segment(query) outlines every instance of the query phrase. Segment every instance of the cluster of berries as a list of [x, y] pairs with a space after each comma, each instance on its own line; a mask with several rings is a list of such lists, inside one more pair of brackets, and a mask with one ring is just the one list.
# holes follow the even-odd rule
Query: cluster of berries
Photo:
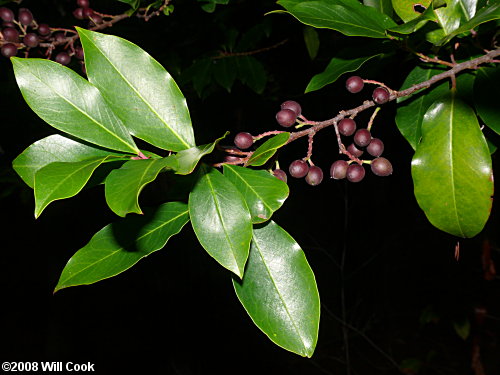
[[[48, 25], [43, 23], [38, 24], [30, 10], [26, 8], [20, 8], [16, 19], [14, 12], [10, 8], [4, 7], [0, 7], [0, 19], [2, 22], [0, 32], [0, 53], [5, 57], [9, 58], [17, 55], [19, 50], [26, 49], [28, 52], [37, 47], [44, 47], [52, 51], [51, 43], [57, 42], [61, 43], [68, 38], [65, 33], [56, 28], [52, 28]], [[83, 60], [84, 54], [81, 46], [75, 46], [71, 43], [67, 43], [62, 50], [55, 54], [54, 60], [64, 65], [69, 65], [73, 56], [79, 60]], [[94, 24], [102, 23], [102, 17], [93, 11], [90, 7], [89, 0], [76, 0], [77, 7], [73, 13], [74, 17], [80, 20], [88, 19]]]
[[[334, 179], [346, 179], [351, 182], [360, 182], [365, 176], [365, 169], [363, 164], [369, 164], [373, 173], [378, 176], [389, 176], [393, 171], [390, 161], [381, 156], [384, 150], [384, 143], [380, 139], [372, 137], [369, 127], [358, 129], [354, 118], [344, 118], [336, 125], [341, 136], [348, 137], [353, 136], [353, 141], [346, 149], [350, 160], [337, 160], [330, 166], [330, 176]], [[299, 159], [292, 162], [288, 169], [290, 176], [297, 178], [304, 178], [309, 185], [315, 186], [321, 183], [323, 179], [323, 172], [321, 168], [312, 164], [310, 160]], [[299, 103], [290, 100], [282, 103], [276, 115], [277, 122], [282, 126], [288, 128], [300, 121], [307, 122], [302, 116], [302, 110]], [[254, 144], [254, 138], [249, 132], [240, 132], [234, 137], [234, 145], [243, 151], [249, 148]], [[384, 87], [380, 86], [374, 89], [372, 97], [375, 103], [380, 105], [390, 101], [390, 92]], [[346, 89], [352, 93], [357, 93], [363, 90], [365, 81], [357, 76], [352, 76], [346, 80]], [[287, 173], [281, 169], [274, 169], [273, 175], [287, 183]], [[375, 159], [372, 160], [359, 160], [365, 151]], [[226, 161], [233, 161], [227, 158]]]

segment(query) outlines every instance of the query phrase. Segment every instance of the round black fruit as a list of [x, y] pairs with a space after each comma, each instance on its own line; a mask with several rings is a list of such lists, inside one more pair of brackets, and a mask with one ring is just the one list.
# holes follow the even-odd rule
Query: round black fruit
[[50, 34], [50, 29], [49, 25], [45, 24], [40, 24], [37, 30], [39, 35], [44, 36], [46, 36]]
[[39, 42], [39, 38], [37, 34], [33, 33], [28, 33], [24, 36], [23, 41], [23, 43], [28, 47], [37, 47]]
[[273, 175], [284, 182], [287, 183], [287, 176], [286, 172], [280, 169], [277, 169], [273, 171]]
[[20, 23], [26, 26], [31, 24], [33, 21], [33, 16], [30, 10], [26, 8], [20, 8], [18, 14], [18, 18]]
[[17, 29], [9, 27], [2, 29], [2, 34], [5, 41], [12, 42], [18, 42], [19, 38], [19, 33]]
[[309, 170], [309, 167], [306, 161], [298, 159], [292, 162], [289, 167], [289, 172], [292, 177], [298, 178], [302, 178], [306, 176]]
[[277, 122], [282, 126], [285, 127], [289, 127], [295, 124], [297, 116], [295, 112], [293, 110], [289, 109], [281, 109], [276, 115]]
[[373, 92], [373, 93], [372, 97], [375, 103], [379, 104], [383, 104], [387, 102], [388, 102], [390, 96], [389, 92], [386, 88], [382, 87], [377, 87]]
[[70, 63], [71, 59], [70, 55], [68, 53], [64, 52], [60, 52], [56, 55], [55, 60], [55, 61], [63, 65], [67, 65]]
[[378, 176], [388, 176], [392, 174], [393, 170], [392, 163], [391, 165], [390, 161], [383, 157], [379, 157], [373, 160], [372, 160], [370, 165], [373, 173]]
[[365, 170], [363, 166], [355, 163], [356, 164], [351, 164], [347, 169], [346, 176], [347, 180], [351, 182], [359, 182], [364, 178], [365, 174]]
[[355, 133], [354, 138], [354, 143], [360, 147], [365, 147], [369, 145], [371, 141], [371, 134], [369, 130], [365, 129], [360, 129]]
[[315, 166], [311, 166], [313, 167], [310, 167], [308, 172], [305, 178], [306, 181], [309, 185], [314, 186], [318, 185], [322, 182], [323, 178], [323, 172], [320, 167]]
[[363, 88], [364, 87], [364, 83], [362, 79], [358, 76], [353, 76], [349, 78], [348, 78], [346, 82], [346, 87], [348, 91], [352, 93], [356, 93], [360, 92]]
[[1, 47], [0, 52], [3, 56], [9, 58], [15, 56], [17, 53], [17, 48], [14, 44], [10, 43], [6, 43], [8, 44], [5, 44]]
[[384, 149], [384, 144], [380, 139], [376, 138], [372, 138], [372, 139], [366, 150], [371, 155], [375, 157], [378, 157], [383, 153]]
[[234, 139], [234, 143], [238, 148], [243, 150], [247, 149], [253, 145], [253, 137], [250, 133], [246, 132], [241, 132], [236, 135]]
[[338, 160], [331, 164], [330, 173], [331, 178], [336, 179], [343, 179], [346, 177], [346, 173], [349, 165], [346, 160]]
[[353, 135], [356, 129], [356, 123], [353, 119], [349, 118], [343, 118], [338, 124], [338, 129], [341, 135], [348, 136]]
[[295, 112], [296, 116], [300, 116], [301, 114], [301, 108], [300, 104], [295, 101], [294, 101], [288, 100], [290, 101], [285, 101], [285, 102], [281, 104], [281, 109], [289, 109]]

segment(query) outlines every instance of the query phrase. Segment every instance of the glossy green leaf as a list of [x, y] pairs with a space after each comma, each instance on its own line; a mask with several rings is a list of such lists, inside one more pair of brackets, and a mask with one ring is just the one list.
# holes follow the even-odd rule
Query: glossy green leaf
[[243, 56], [236, 59], [238, 70], [238, 78], [240, 81], [258, 94], [260, 94], [264, 91], [267, 81], [267, 75], [263, 65], [260, 61], [255, 58], [251, 56]]
[[[469, 2], [469, 0], [446, 0], [446, 6], [435, 9], [435, 13], [437, 17], [438, 22], [444, 31], [445, 35], [448, 35], [460, 27], [462, 23], [464, 23], [470, 19], [471, 17], [465, 4]], [[475, 6], [474, 9], [475, 12]]]
[[55, 292], [61, 289], [73, 286], [91, 284], [116, 275], [130, 268], [141, 259], [155, 251], [163, 248], [171, 237], [179, 232], [189, 220], [188, 209], [186, 204], [179, 202], [168, 202], [152, 210], [146, 210], [143, 216], [131, 216], [106, 226], [94, 235], [88, 244], [73, 255], [66, 265], [55, 288]]
[[253, 166], [261, 166], [264, 164], [276, 153], [277, 149], [281, 147], [286, 144], [291, 134], [287, 132], [282, 133], [278, 134], [264, 142], [262, 145], [257, 148], [249, 159], [246, 165]]
[[354, 57], [352, 53], [353, 51], [349, 49], [338, 54], [338, 56], [334, 57], [323, 72], [314, 76], [308, 84], [305, 93], [311, 92], [323, 88], [323, 87], [336, 81], [344, 73], [356, 71], [365, 63], [369, 60], [384, 55], [381, 52], [366, 56]]
[[214, 148], [219, 141], [226, 137], [229, 132], [226, 132], [223, 136], [217, 139], [212, 143], [204, 145], [198, 146], [185, 150], [181, 151], [176, 154], [176, 158], [178, 163], [176, 173], [183, 175], [190, 174], [195, 168], [198, 163], [202, 157], [209, 154], [213, 152]]
[[230, 180], [243, 196], [250, 211], [253, 223], [261, 223], [267, 221], [277, 209], [279, 209], [288, 196], [289, 192], [288, 185], [268, 172], [261, 170], [255, 170], [238, 166], [225, 164], [224, 167], [224, 176]]
[[38, 170], [35, 175], [34, 193], [35, 195], [35, 218], [38, 218], [47, 205], [56, 200], [72, 197], [79, 193], [88, 181], [94, 171], [108, 156], [103, 157], [95, 157], [90, 159], [77, 162], [55, 162], [47, 165]]
[[131, 6], [131, 8], [136, 9], [138, 8], [140, 4], [140, 0], [117, 0], [119, 1], [127, 4]]
[[478, 114], [484, 123], [498, 134], [500, 134], [500, 113], [499, 109], [500, 87], [500, 66], [494, 67], [483, 67], [478, 70], [473, 89], [475, 105]]
[[143, 50], [134, 44], [124, 39], [83, 29], [77, 27], [84, 50], [87, 75], [90, 81], [97, 86], [115, 112], [123, 121], [128, 130], [135, 136], [163, 149], [177, 151], [187, 149], [195, 145], [191, 121], [185, 98], [168, 72], [155, 60]]
[[310, 58], [313, 60], [316, 58], [319, 49], [320, 43], [319, 37], [317, 32], [314, 28], [306, 26], [303, 31], [304, 39], [305, 44]]
[[[422, 90], [408, 97], [398, 99], [399, 105], [398, 105], [395, 119], [398, 128], [401, 133], [415, 150], [421, 138], [421, 126], [424, 115], [431, 104], [441, 96], [445, 94], [449, 91], [449, 84], [445, 82], [435, 86], [431, 86], [430, 88]], [[440, 70], [416, 66], [409, 74], [405, 80], [400, 90], [408, 88], [418, 83], [423, 82], [429, 79], [433, 76], [443, 72]]]
[[128, 213], [134, 213], [143, 214], [139, 204], [139, 195], [143, 188], [149, 183], [155, 180], [159, 173], [164, 169], [176, 170], [178, 163], [174, 155], [168, 157], [157, 159], [130, 160], [117, 169], [113, 170], [106, 179], [105, 184], [105, 193], [106, 201], [111, 210], [118, 215], [123, 217]]
[[430, 21], [436, 21], [437, 19], [436, 15], [433, 10], [432, 3], [422, 14], [415, 18], [407, 22], [397, 26], [390, 28], [388, 31], [400, 34], [410, 34], [418, 30]]
[[42, 139], [34, 143], [24, 150], [13, 162], [13, 168], [28, 186], [34, 188], [35, 175], [38, 170], [47, 165], [54, 162], [77, 162], [96, 157], [112, 156], [130, 158], [130, 155], [117, 153], [102, 149], [78, 142], [67, 137], [55, 134]]
[[412, 173], [414, 184], [414, 193], [419, 204], [432, 224], [443, 231], [461, 237], [473, 237], [482, 230], [489, 216], [492, 205], [493, 181], [491, 158], [486, 141], [481, 131], [473, 110], [451, 93], [433, 103], [426, 112], [422, 125], [422, 140], [418, 146], [412, 162]]
[[106, 102], [98, 89], [69, 68], [50, 60], [25, 58], [12, 58], [17, 83], [25, 100], [35, 113], [53, 127], [76, 137], [97, 145], [119, 151], [135, 153], [139, 151], [127, 130]]
[[390, 17], [392, 17], [393, 11], [392, 4], [391, 0], [363, 0], [364, 5], [372, 7], [376, 9], [380, 12], [389, 16]]
[[285, 0], [280, 0], [277, 3], [284, 7], [289, 13], [303, 23], [318, 28], [326, 28], [338, 31], [343, 34], [350, 36], [362, 36], [376, 38], [387, 38], [385, 30], [396, 25], [394, 21], [386, 15], [371, 7], [363, 5], [358, 0], [331, 0], [309, 1]]
[[500, 19], [500, 2], [494, 2], [489, 6], [485, 7], [478, 10], [474, 17], [473, 17], [452, 32], [447, 35], [443, 38], [436, 44], [441, 45], [447, 43], [451, 39], [459, 34], [468, 32], [481, 24], [494, 20]]
[[252, 228], [251, 217], [243, 197], [233, 184], [217, 170], [203, 164], [200, 169], [200, 176], [189, 196], [189, 211], [194, 231], [200, 243], [209, 254], [224, 267], [233, 272], [241, 278], [243, 276], [245, 264], [248, 256], [250, 243], [252, 235]]
[[432, 0], [392, 0], [392, 4], [393, 8], [396, 13], [405, 23], [413, 20], [420, 16], [420, 12], [416, 12], [420, 9], [414, 6], [428, 8]]
[[312, 357], [317, 342], [320, 316], [320, 304], [319, 295], [314, 275], [301, 248], [291, 236], [274, 222], [270, 221], [263, 226], [254, 229], [251, 250], [244, 276], [241, 281], [233, 278], [233, 283], [237, 296], [254, 323], [278, 346], [302, 356]]

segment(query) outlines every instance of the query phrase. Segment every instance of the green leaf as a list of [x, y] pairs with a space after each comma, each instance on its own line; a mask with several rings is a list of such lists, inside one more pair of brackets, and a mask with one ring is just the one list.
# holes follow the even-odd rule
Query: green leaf
[[201, 8], [208, 13], [213, 13], [215, 9], [217, 4], [220, 4], [225, 5], [229, 3], [229, 0], [198, 0], [198, 2], [202, 2], [204, 4], [201, 4]]
[[470, 19], [470, 15], [467, 10], [464, 4], [468, 2], [468, 0], [446, 0], [446, 6], [435, 9], [435, 13], [437, 17], [438, 22], [444, 31], [445, 35], [448, 35], [460, 27], [461, 24], [464, 23]]
[[415, 10], [415, 6], [419, 6], [421, 7], [428, 8], [432, 0], [392, 0], [392, 4], [393, 8], [396, 13], [405, 23], [411, 21], [416, 18], [421, 14]]
[[117, 0], [119, 1], [127, 4], [131, 6], [131, 8], [135, 10], [136, 9], [140, 6], [140, 0]]
[[264, 164], [274, 155], [278, 148], [279, 148], [286, 144], [291, 134], [287, 132], [283, 132], [274, 136], [266, 141], [254, 151], [247, 163], [248, 166], [261, 166]]
[[276, 3], [284, 7], [290, 14], [304, 24], [318, 28], [326, 28], [338, 31], [349, 36], [362, 36], [376, 38], [387, 38], [385, 30], [396, 25], [394, 21], [386, 15], [371, 7], [365, 6], [360, 3], [356, 0], [331, 0], [311, 1], [281, 0]]
[[358, 69], [369, 60], [383, 55], [383, 53], [379, 52], [372, 55], [358, 57], [354, 57], [355, 50], [347, 49], [342, 51], [330, 61], [324, 72], [321, 73], [314, 76], [309, 83], [304, 93], [306, 93], [318, 90], [325, 86], [334, 82], [344, 73], [356, 71]]
[[494, 20], [500, 19], [500, 2], [495, 2], [490, 6], [479, 9], [473, 18], [464, 23], [459, 27], [455, 29], [443, 38], [436, 44], [441, 45], [446, 43], [454, 37], [462, 33], [466, 33], [475, 28], [481, 24]]
[[314, 28], [306, 26], [303, 31], [304, 39], [309, 56], [313, 61], [316, 57], [319, 49], [320, 43], [319, 37], [317, 32]]
[[166, 244], [170, 237], [178, 233], [189, 220], [188, 209], [186, 204], [178, 202], [168, 202], [158, 207], [154, 210], [145, 210], [145, 216], [132, 216], [108, 225], [95, 234], [87, 245], [74, 254], [63, 270], [54, 292], [67, 287], [91, 284], [116, 275], [130, 268], [141, 259], [155, 251], [163, 248]]
[[388, 29], [388, 31], [400, 34], [410, 34], [416, 31], [425, 25], [429, 21], [436, 21], [437, 19], [434, 9], [431, 2], [431, 4], [422, 14], [415, 18], [403, 24]]
[[77, 28], [84, 49], [87, 74], [90, 81], [97, 86], [112, 108], [120, 117], [127, 128], [133, 135], [163, 149], [177, 151], [187, 149], [195, 145], [191, 121], [185, 98], [168, 72], [155, 60], [143, 50], [134, 44], [124, 39], [83, 29]]
[[274, 222], [270, 221], [263, 226], [254, 229], [251, 250], [243, 281], [233, 279], [233, 284], [238, 298], [253, 321], [274, 343], [283, 348], [302, 356], [312, 357], [317, 342], [320, 314], [320, 304], [319, 295], [314, 275], [301, 248], [291, 236]]
[[216, 169], [203, 165], [200, 169], [200, 177], [189, 195], [189, 211], [194, 231], [200, 243], [209, 254], [224, 267], [233, 272], [241, 278], [243, 276], [245, 264], [248, 256], [250, 243], [252, 235], [252, 228], [251, 217], [243, 197], [233, 184]]
[[198, 163], [202, 157], [206, 155], [211, 153], [216, 145], [219, 141], [226, 137], [229, 132], [226, 132], [223, 136], [217, 139], [212, 143], [204, 145], [198, 146], [185, 150], [181, 151], [176, 154], [176, 158], [178, 163], [176, 174], [186, 175], [192, 173]]
[[479, 69], [473, 87], [475, 106], [479, 116], [487, 126], [498, 134], [500, 134], [500, 120], [499, 103], [498, 98], [500, 98], [500, 66], [494, 67], [483, 67]]
[[493, 178], [490, 153], [485, 139], [481, 131], [473, 110], [451, 94], [435, 101], [426, 112], [422, 125], [422, 140], [418, 146], [412, 162], [412, 173], [414, 184], [414, 193], [419, 204], [432, 224], [443, 231], [461, 237], [473, 237], [482, 230], [489, 216], [492, 205]]
[[243, 196], [250, 211], [253, 223], [261, 223], [267, 221], [277, 209], [279, 209], [288, 196], [289, 192], [288, 185], [268, 172], [261, 170], [255, 170], [238, 166], [224, 164], [224, 176], [231, 181]]
[[13, 168], [28, 186], [34, 188], [35, 175], [38, 170], [47, 165], [54, 162], [77, 162], [96, 157], [114, 156], [130, 158], [131, 155], [116, 153], [88, 145], [78, 142], [67, 137], [55, 134], [42, 139], [34, 143], [24, 150], [13, 162]]
[[234, 57], [228, 57], [224, 58], [218, 59], [212, 61], [212, 66], [215, 79], [217, 83], [230, 92], [237, 75], [238, 66]]
[[267, 81], [267, 75], [263, 65], [260, 61], [251, 56], [243, 56], [236, 59], [238, 70], [238, 78], [242, 83], [246, 85], [251, 89], [258, 94], [260, 94], [264, 91]]
[[469, 319], [465, 318], [464, 319], [457, 321], [453, 321], [453, 327], [458, 336], [462, 338], [464, 341], [469, 337], [471, 329], [471, 327]]
[[38, 218], [47, 205], [56, 200], [72, 197], [79, 193], [88, 181], [94, 171], [108, 156], [103, 157], [98, 157], [78, 162], [55, 162], [45, 166], [36, 172], [35, 177], [34, 191], [35, 195], [35, 218]]
[[98, 89], [69, 68], [50, 60], [25, 58], [11, 58], [14, 68], [17, 83], [25, 100], [35, 113], [53, 127], [76, 137], [97, 145], [119, 151], [136, 153], [140, 152], [121, 121], [114, 113], [104, 99]]
[[[401, 133], [410, 144], [414, 150], [416, 149], [421, 137], [421, 125], [425, 114], [430, 105], [441, 96], [445, 94], [449, 91], [448, 83], [444, 82], [436, 86], [431, 86], [430, 88], [422, 90], [408, 97], [398, 99], [399, 104], [397, 108], [396, 116], [395, 120], [398, 128]], [[418, 83], [423, 82], [429, 79], [433, 76], [442, 72], [441, 70], [425, 68], [425, 67], [416, 66], [409, 74], [401, 87], [400, 91], [408, 88]]]
[[174, 155], [168, 157], [157, 159], [153, 159], [131, 160], [125, 163], [118, 169], [113, 170], [108, 176], [105, 181], [105, 193], [106, 201], [111, 210], [118, 215], [123, 217], [128, 213], [134, 213], [143, 214], [139, 204], [139, 195], [143, 188], [149, 183], [155, 180], [159, 173], [164, 169], [176, 169], [178, 164]]
[[376, 9], [380, 12], [389, 16], [390, 17], [392, 17], [393, 11], [392, 3], [391, 0], [363, 0], [364, 5], [372, 7]]

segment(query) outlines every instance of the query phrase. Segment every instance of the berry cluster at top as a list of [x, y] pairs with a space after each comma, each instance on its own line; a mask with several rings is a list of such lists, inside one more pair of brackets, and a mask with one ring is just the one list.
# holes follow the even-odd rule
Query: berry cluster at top
[[[381, 156], [385, 150], [383, 141], [372, 136], [371, 129], [375, 116], [381, 107], [377, 107], [367, 127], [359, 129], [354, 116], [341, 118], [335, 125], [340, 153], [346, 155], [348, 160], [338, 159], [330, 165], [330, 178], [335, 179], [346, 179], [351, 182], [360, 182], [365, 176], [365, 164], [369, 165], [372, 172], [378, 176], [389, 176], [394, 171], [389, 160]], [[309, 185], [315, 186], [321, 183], [323, 179], [323, 170], [311, 161], [312, 147], [312, 142], [315, 132], [310, 132], [309, 137], [309, 146], [308, 155], [302, 159], [295, 160], [289, 165], [288, 174], [295, 178], [304, 178]], [[300, 127], [311, 124], [314, 128], [315, 123], [307, 120], [302, 114], [302, 108], [296, 101], [288, 100], [281, 104], [280, 109], [276, 115], [276, 120], [281, 127], [289, 128], [293, 126]], [[246, 150], [252, 147], [255, 141], [264, 135], [255, 136], [247, 132], [239, 132], [234, 139], [234, 145], [240, 150]], [[362, 91], [366, 82], [374, 83], [374, 81], [364, 80], [357, 76], [352, 76], [346, 80], [346, 89], [352, 93], [357, 93]], [[374, 103], [380, 105], [389, 101], [391, 95], [389, 89], [380, 85], [371, 92]], [[245, 164], [245, 158], [233, 155], [226, 155], [224, 163]], [[278, 178], [287, 183], [287, 173], [278, 166], [272, 172]], [[360, 159], [365, 152], [373, 158], [370, 159]], [[346, 148], [342, 139], [352, 139]], [[263, 135], [280, 133], [280, 131], [266, 133]], [[229, 151], [234, 153], [235, 149]], [[244, 152], [238, 155], [245, 155]]]

